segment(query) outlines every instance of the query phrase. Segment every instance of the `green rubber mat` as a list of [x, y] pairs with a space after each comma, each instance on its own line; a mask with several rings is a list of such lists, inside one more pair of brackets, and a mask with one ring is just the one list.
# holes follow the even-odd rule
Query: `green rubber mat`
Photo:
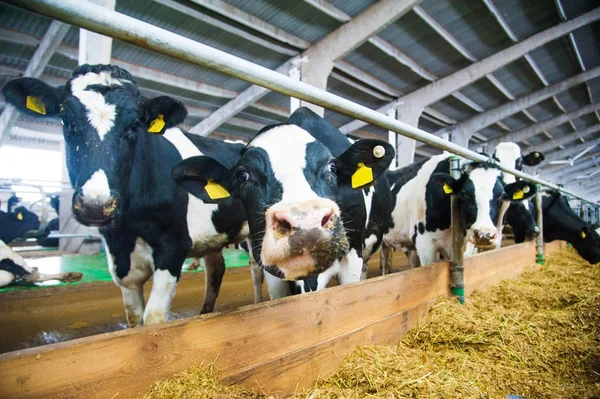
[[[106, 258], [103, 253], [96, 255], [74, 255], [52, 256], [35, 259], [27, 259], [26, 261], [30, 266], [37, 267], [41, 273], [76, 272], [84, 273], [81, 281], [70, 284], [75, 284], [102, 281], [112, 281], [112, 278], [108, 270]], [[225, 260], [226, 268], [236, 268], [248, 266], [249, 262], [249, 254], [241, 250], [229, 249], [224, 249], [223, 254]], [[20, 283], [6, 287], [0, 289], [0, 293], [10, 291], [37, 289], [50, 286], [64, 286], [68, 283], [61, 283], [56, 280], [52, 280], [42, 283], [33, 284], [27, 283]], [[186, 270], [193, 259], [187, 259], [184, 264], [183, 273], [195, 273], [204, 271], [204, 261], [202, 258], [200, 268], [194, 271]]]

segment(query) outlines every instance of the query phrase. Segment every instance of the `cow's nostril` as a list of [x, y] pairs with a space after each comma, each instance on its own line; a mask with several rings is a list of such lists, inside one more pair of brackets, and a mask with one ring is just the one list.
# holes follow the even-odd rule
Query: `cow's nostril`
[[275, 213], [273, 219], [274, 223], [274, 228], [279, 234], [284, 235], [289, 235], [292, 231], [292, 226], [287, 219], [283, 215]]
[[330, 222], [333, 216], [333, 209], [332, 211], [323, 217], [321, 221], [321, 226], [323, 227]]

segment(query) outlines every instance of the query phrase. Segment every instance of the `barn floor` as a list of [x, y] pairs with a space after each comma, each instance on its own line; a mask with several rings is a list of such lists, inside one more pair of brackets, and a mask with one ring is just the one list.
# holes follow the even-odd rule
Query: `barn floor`
[[[103, 253], [96, 255], [74, 255], [46, 256], [35, 259], [27, 259], [27, 262], [30, 266], [37, 267], [41, 273], [78, 272], [83, 273], [83, 277], [80, 282], [68, 284], [59, 282], [55, 280], [48, 281], [43, 283], [31, 284], [26, 283], [14, 285], [0, 289], [0, 293], [5, 292], [38, 289], [50, 286], [62, 286], [105, 281], [113, 281], [107, 268], [106, 258]], [[248, 255], [245, 251], [230, 249], [224, 249], [224, 255], [226, 268], [236, 268], [248, 266], [249, 259]], [[184, 273], [195, 273], [203, 271], [204, 260], [201, 260], [201, 268], [194, 271], [188, 271], [187, 268], [193, 259], [187, 259], [184, 265]]]
[[[39, 267], [42, 272], [71, 271], [79, 271], [85, 274], [82, 282], [68, 285], [56, 283], [40, 287], [11, 287], [0, 292], [0, 353], [52, 343], [67, 341], [73, 339], [126, 328], [120, 289], [114, 285], [107, 270], [104, 254], [90, 256], [56, 256], [27, 260], [31, 265]], [[248, 254], [242, 251], [226, 250], [225, 256], [227, 269], [216, 305], [216, 311], [224, 311], [253, 303], [252, 283], [248, 266]], [[201, 309], [204, 293], [204, 272], [183, 272], [172, 304], [170, 319], [176, 319], [197, 315]], [[380, 274], [377, 254], [369, 264], [369, 276], [376, 276]], [[403, 253], [395, 252], [393, 261], [395, 268], [406, 266], [406, 258]], [[145, 288], [145, 297], [148, 297], [151, 287], [150, 281]], [[263, 298], [268, 298], [267, 286], [263, 284]]]

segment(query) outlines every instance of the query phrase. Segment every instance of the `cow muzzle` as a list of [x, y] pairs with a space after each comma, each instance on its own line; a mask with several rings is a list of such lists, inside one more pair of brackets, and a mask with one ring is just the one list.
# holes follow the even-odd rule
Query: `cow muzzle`
[[473, 229], [469, 237], [469, 241], [474, 244], [479, 248], [488, 248], [494, 246], [497, 238], [497, 229], [493, 228], [481, 228], [479, 229]]
[[335, 260], [346, 254], [349, 250], [349, 245], [342, 222], [339, 208], [336, 203], [330, 200], [321, 198], [308, 201], [293, 203], [277, 203], [266, 211], [266, 224], [261, 253], [261, 257], [263, 265], [277, 268], [280, 276], [287, 280], [295, 280], [312, 276], [322, 272], [332, 265]]
[[98, 198], [88, 199], [82, 195], [82, 191], [78, 190], [74, 194], [72, 201], [72, 210], [75, 217], [81, 224], [94, 227], [101, 227], [106, 225], [115, 219], [118, 206], [118, 199], [113, 194], [107, 198]]

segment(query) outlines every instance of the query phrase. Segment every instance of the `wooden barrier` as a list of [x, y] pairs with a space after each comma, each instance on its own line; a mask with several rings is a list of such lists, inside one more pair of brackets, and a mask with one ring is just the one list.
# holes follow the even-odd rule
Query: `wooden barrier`
[[[351, 349], [359, 345], [396, 343], [410, 328], [423, 320], [436, 299], [449, 294], [449, 263], [441, 262], [432, 265], [319, 292], [243, 307], [231, 312], [184, 319], [157, 326], [116, 332], [0, 355], [0, 397], [18, 398], [134, 398], [144, 392], [155, 380], [166, 377], [199, 363], [215, 361], [224, 383], [240, 383], [281, 397], [314, 384], [316, 380], [332, 373]], [[465, 261], [465, 279], [468, 293], [495, 284], [500, 280], [517, 276], [526, 265], [534, 264], [535, 248], [534, 243], [527, 243], [477, 255]], [[547, 253], [557, 249], [561, 245], [547, 245]]]

